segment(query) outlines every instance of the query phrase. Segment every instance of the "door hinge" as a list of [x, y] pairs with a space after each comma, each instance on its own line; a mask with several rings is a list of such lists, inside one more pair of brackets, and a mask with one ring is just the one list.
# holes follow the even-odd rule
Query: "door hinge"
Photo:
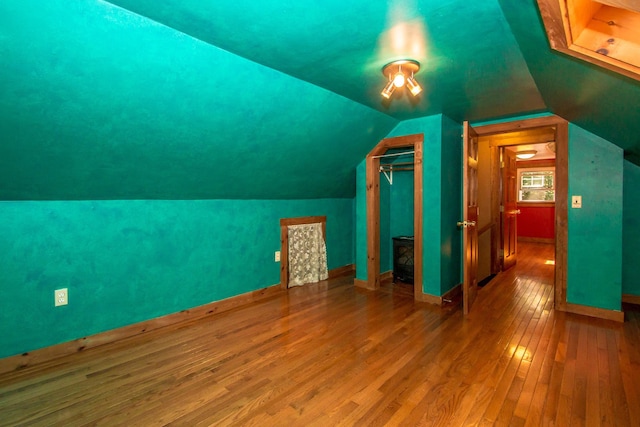
[[504, 249], [500, 249], [502, 250], [499, 250], [499, 256], [500, 258], [504, 258], [504, 253], [505, 253]]
[[502, 170], [505, 166], [505, 163], [506, 162], [502, 161], [500, 163], [500, 167]]
[[504, 213], [504, 207], [502, 204], [499, 208], [499, 212], [502, 213]]

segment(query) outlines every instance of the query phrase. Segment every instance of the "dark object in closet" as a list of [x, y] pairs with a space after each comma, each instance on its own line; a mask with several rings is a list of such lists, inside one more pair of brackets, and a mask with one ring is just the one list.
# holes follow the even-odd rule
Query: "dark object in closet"
[[414, 236], [399, 236], [392, 238], [393, 242], [393, 279], [395, 283], [396, 279], [406, 283], [413, 283], [414, 279]]

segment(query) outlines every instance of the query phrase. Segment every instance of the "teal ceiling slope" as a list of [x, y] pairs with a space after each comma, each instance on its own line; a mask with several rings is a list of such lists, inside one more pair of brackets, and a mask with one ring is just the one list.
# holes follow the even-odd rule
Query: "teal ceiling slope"
[[545, 102], [554, 113], [611, 142], [624, 149], [626, 159], [640, 165], [640, 82], [607, 71], [588, 63], [551, 50], [548, 43], [543, 25], [535, 0], [500, 0], [503, 11], [509, 22], [526, 61]]
[[[443, 113], [457, 120], [478, 120], [546, 109], [507, 23], [496, 0], [473, 2], [461, 0], [397, 0], [385, 1], [355, 0], [294, 1], [272, 0], [203, 1], [199, 0], [109, 0], [115, 4], [236, 54], [322, 87], [402, 120]], [[415, 99], [404, 94], [386, 103], [379, 94], [386, 81], [380, 70], [388, 61], [408, 57], [421, 61], [422, 67], [417, 77], [424, 87], [424, 93]]]
[[13, 0], [0, 2], [0, 59], [0, 199], [135, 199], [298, 198], [353, 197], [355, 166], [370, 149], [398, 123], [396, 119], [311, 84], [237, 56], [108, 3], [95, 1], [31, 0]]

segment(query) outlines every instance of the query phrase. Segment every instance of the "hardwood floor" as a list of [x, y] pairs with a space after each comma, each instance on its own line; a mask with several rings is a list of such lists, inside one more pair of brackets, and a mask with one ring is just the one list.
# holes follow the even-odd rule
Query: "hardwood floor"
[[481, 290], [471, 314], [465, 319], [459, 306], [442, 308], [414, 302], [406, 291], [386, 284], [381, 292], [357, 290], [349, 277], [291, 290], [287, 293], [202, 320], [171, 327], [0, 376], [0, 425], [129, 425], [297, 425], [340, 426], [361, 425], [507, 425], [511, 426], [568, 425], [639, 426], [640, 422], [640, 312], [636, 309], [628, 310], [624, 324], [553, 311], [553, 266], [544, 263], [553, 257], [553, 247], [542, 244], [522, 244], [518, 266], [499, 275]]

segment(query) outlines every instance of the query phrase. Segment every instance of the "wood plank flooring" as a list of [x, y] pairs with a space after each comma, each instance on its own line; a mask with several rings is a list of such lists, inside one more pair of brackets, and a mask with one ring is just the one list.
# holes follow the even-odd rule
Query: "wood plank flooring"
[[553, 311], [553, 266], [544, 263], [553, 258], [553, 246], [541, 244], [521, 244], [518, 266], [501, 274], [481, 289], [472, 313], [465, 319], [459, 306], [438, 307], [414, 302], [404, 287], [386, 283], [378, 293], [356, 289], [348, 277], [301, 288], [203, 320], [164, 329], [0, 376], [0, 426], [102, 425], [152, 426], [159, 425], [356, 426], [481, 425], [528, 426], [549, 425], [640, 426], [640, 311], [631, 306], [622, 324]]

